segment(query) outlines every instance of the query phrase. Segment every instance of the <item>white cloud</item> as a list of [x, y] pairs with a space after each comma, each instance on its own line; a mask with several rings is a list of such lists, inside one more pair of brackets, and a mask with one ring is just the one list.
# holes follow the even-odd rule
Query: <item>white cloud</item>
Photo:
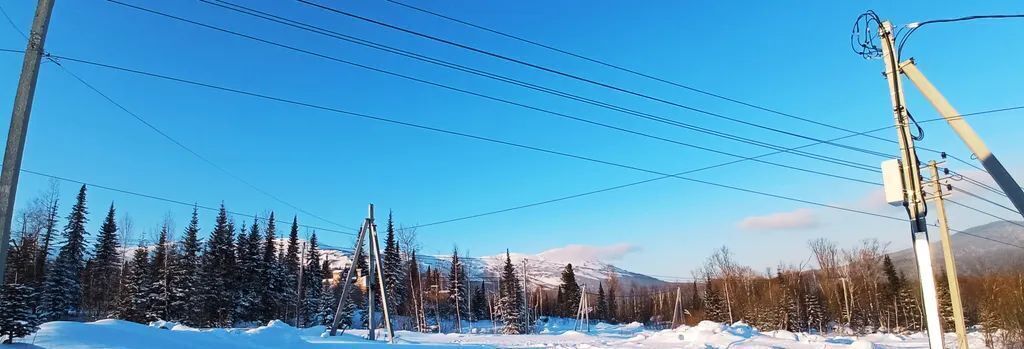
[[742, 219], [737, 225], [740, 229], [747, 230], [794, 230], [809, 229], [817, 227], [820, 223], [819, 218], [816, 212], [809, 209], [798, 209], [798, 210], [787, 212], [782, 212], [759, 216], [752, 216]]
[[537, 254], [540, 257], [549, 260], [561, 261], [573, 263], [577, 263], [585, 261], [597, 261], [606, 262], [614, 260], [618, 260], [630, 253], [639, 251], [641, 247], [628, 243], [621, 243], [605, 246], [599, 246], [572, 244], [562, 247], [550, 249]]

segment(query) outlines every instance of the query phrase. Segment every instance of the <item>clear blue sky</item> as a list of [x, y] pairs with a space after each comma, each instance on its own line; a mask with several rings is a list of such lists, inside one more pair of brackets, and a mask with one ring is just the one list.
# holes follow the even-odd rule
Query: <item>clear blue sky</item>
[[[233, 173], [302, 208], [348, 226], [358, 226], [369, 201], [407, 227], [647, 179], [653, 175], [187, 86], [69, 62], [64, 65], [140, 116]], [[883, 2], [861, 3], [809, 2], [492, 2], [409, 2], [466, 20], [742, 100], [859, 131], [891, 125], [890, 103], [880, 61], [862, 59], [850, 51], [849, 34], [854, 18], [868, 8], [897, 23], [980, 14], [1024, 12], [1020, 2]], [[272, 47], [147, 14], [99, 0], [57, 1], [46, 46], [53, 53], [172, 75], [411, 122], [549, 148], [665, 172], [676, 172], [734, 159], [586, 125]], [[570, 244], [602, 246], [628, 242], [640, 250], [615, 261], [624, 267], [653, 274], [686, 276], [716, 246], [729, 245], [743, 262], [759, 268], [805, 260], [807, 239], [824, 235], [846, 246], [874, 236], [901, 248], [908, 245], [906, 225], [671, 179], [577, 199], [418, 230], [424, 253], [446, 253], [454, 243], [471, 255], [491, 255], [508, 249], [530, 253]], [[226, 204], [230, 210], [258, 214], [270, 210], [312, 225], [331, 226], [276, 202], [193, 157], [96, 95], [49, 62], [40, 74], [23, 168], [204, 205]], [[196, 1], [127, 1], [350, 60], [636, 130], [747, 155], [761, 154], [763, 149], [628, 117], [621, 114], [253, 19]], [[1023, 20], [1003, 20], [928, 26], [915, 33], [906, 52], [963, 113], [1024, 104]], [[839, 137], [844, 133], [731, 104], [468, 28], [380, 0], [335, 3], [359, 14], [704, 109], [821, 138]], [[251, 6], [370, 40], [718, 130], [787, 146], [799, 146], [807, 141], [747, 127], [595, 87], [285, 1], [257, 1]], [[697, 178], [899, 216], [903, 211], [867, 201], [875, 187], [757, 164], [745, 163], [692, 175]], [[183, 227], [190, 208], [96, 189], [89, 194], [93, 232], [110, 202], [135, 220], [137, 233], [149, 237], [168, 213]], [[1021, 111], [979, 117], [970, 121], [1018, 178], [1024, 177], [1024, 158], [1020, 154]], [[803, 210], [819, 222], [811, 228], [764, 231], [738, 228], [745, 218]], [[943, 123], [931, 123], [921, 144], [967, 158], [970, 154]], [[774, 156], [773, 161], [876, 181], [876, 174], [792, 156]], [[0, 53], [0, 97], [12, 102], [22, 56]], [[30, 25], [34, 1], [7, 1], [3, 5], [23, 31]], [[47, 185], [47, 179], [23, 174], [18, 200], [21, 206]], [[875, 166], [882, 159], [821, 145], [811, 150]], [[938, 116], [914, 90], [907, 90], [911, 109], [920, 120]], [[24, 39], [5, 23], [0, 28], [0, 48], [24, 49]], [[895, 154], [894, 144], [856, 137], [849, 144]], [[953, 210], [953, 225], [965, 228], [991, 219]], [[61, 215], [65, 215], [77, 185], [63, 183]], [[350, 236], [321, 232], [321, 240], [334, 245], [350, 244]], [[208, 232], [213, 214], [203, 213], [201, 221]]]

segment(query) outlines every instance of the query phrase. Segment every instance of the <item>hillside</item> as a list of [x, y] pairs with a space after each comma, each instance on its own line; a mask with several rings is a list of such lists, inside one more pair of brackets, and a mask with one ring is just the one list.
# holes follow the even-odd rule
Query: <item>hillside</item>
[[[952, 234], [951, 239], [958, 272], [960, 276], [976, 276], [991, 272], [1024, 268], [1024, 253], [1019, 248], [991, 241], [986, 239], [998, 240], [1018, 245], [1024, 245], [1024, 227], [1008, 222], [999, 221], [966, 229], [965, 232], [976, 236], [959, 233]], [[895, 265], [909, 274], [915, 270], [915, 261], [913, 249], [905, 249], [889, 254]], [[941, 266], [943, 261], [940, 238], [936, 228], [930, 232], [931, 248], [936, 267]]]
[[[627, 289], [634, 285], [641, 287], [657, 287], [669, 285], [669, 283], [643, 274], [633, 272], [599, 261], [579, 261], [573, 263], [577, 281], [581, 284], [596, 289], [599, 282], [607, 279], [610, 272], [619, 277], [620, 289]], [[547, 288], [555, 288], [560, 282], [560, 275], [568, 262], [554, 256], [544, 254], [534, 255], [511, 253], [511, 259], [520, 273], [525, 259], [528, 276], [527, 281], [532, 287], [538, 285]], [[473, 257], [463, 257], [471, 282], [483, 281], [496, 284], [505, 259], [505, 254], [491, 256]], [[328, 246], [322, 246], [331, 263], [332, 268], [340, 270], [350, 263], [351, 249]], [[450, 267], [450, 256], [416, 255], [423, 271], [427, 268], [440, 268], [445, 274]]]

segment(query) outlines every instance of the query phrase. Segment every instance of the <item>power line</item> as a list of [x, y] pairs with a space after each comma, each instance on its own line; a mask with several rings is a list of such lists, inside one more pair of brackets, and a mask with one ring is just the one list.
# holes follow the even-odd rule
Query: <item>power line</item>
[[[221, 209], [219, 208], [210, 206], [206, 206], [174, 199], [113, 187], [55, 175], [24, 169], [20, 170], [22, 172], [61, 181], [84, 185], [88, 187], [97, 188], [109, 191], [170, 203], [217, 212]], [[308, 225], [300, 224], [298, 226], [318, 231], [322, 231], [355, 236], [356, 234], [350, 232]], [[257, 220], [267, 221], [267, 218], [259, 217], [258, 216], [225, 210], [230, 215], [250, 218]]]
[[995, 215], [985, 211], [958, 202], [950, 199], [945, 199], [946, 202], [949, 202], [961, 207], [983, 214], [1001, 221], [1005, 222], [1024, 228], [1024, 225]]
[[[669, 178], [673, 177], [666, 175], [640, 181], [617, 185], [580, 193], [543, 200], [521, 205], [448, 219], [413, 226], [409, 228], [418, 228], [466, 220], [523, 209], [601, 193], [626, 188]], [[711, 169], [725, 166], [745, 161], [745, 159], [740, 159], [713, 165], [689, 170], [675, 173], [675, 175], [682, 175]], [[1019, 107], [1001, 108], [963, 114], [957, 117], [984, 115], [1021, 109], [1024, 109], [1024, 105]], [[888, 126], [830, 139], [834, 141], [852, 137], [863, 134], [868, 134], [885, 130], [895, 126]], [[756, 156], [761, 157], [782, 153], [778, 151], [777, 152], [767, 153]], [[797, 148], [814, 145], [819, 143], [810, 143]], [[943, 119], [932, 119], [926, 121], [935, 121]]]
[[749, 126], [808, 140], [817, 141], [837, 147], [860, 152], [885, 158], [891, 158], [890, 155], [862, 148], [828, 142], [812, 137], [781, 129], [763, 125], [712, 112], [649, 95], [577, 75], [561, 71], [500, 54], [459, 43], [435, 36], [419, 32], [362, 16], [328, 6], [305, 0], [298, 0], [299, 2], [310, 6], [402, 32], [445, 44], [536, 69], [597, 86], [683, 109]]
[[[112, 0], [107, 1], [137, 10], [157, 15], [274, 46], [384, 74], [441, 88], [556, 116], [629, 133], [639, 134], [637, 132], [597, 122], [579, 117], [480, 93], [379, 68], [358, 63], [246, 34], [149, 9]], [[496, 78], [498, 79], [525, 87], [592, 104], [631, 115], [718, 137], [771, 149], [784, 149], [780, 146], [693, 125], [601, 102], [503, 77]], [[801, 151], [792, 154], [872, 172], [879, 172], [875, 167], [866, 165], [843, 159]], [[275, 22], [365, 45], [361, 39], [348, 39], [342, 34], [315, 27], [300, 22], [290, 21], [301, 25], [282, 22], [287, 19], [275, 20]], [[394, 53], [400, 50], [372, 43], [373, 47]], [[451, 67], [456, 65], [427, 57], [431, 63], [440, 64]], [[414, 53], [395, 53], [409, 57], [425, 57]], [[482, 72], [472, 68], [464, 67], [458, 70]], [[684, 146], [693, 147], [693, 144], [680, 144], [676, 141], [669, 141]], [[489, 77], [498, 76], [493, 74], [481, 72]], [[214, 4], [218, 6], [238, 11], [230, 7]], [[264, 18], [274, 15], [266, 14], [259, 17]], [[246, 9], [238, 5], [230, 5]], [[226, 2], [217, 0], [222, 3], [231, 4]]]
[[905, 221], [905, 219], [803, 199], [746, 188], [657, 171], [630, 165], [554, 150], [543, 148], [451, 130], [392, 119], [369, 114], [350, 111], [252, 92], [152, 73], [79, 59], [62, 56], [50, 55], [59, 59], [76, 62], [153, 77], [195, 86], [199, 86], [217, 90], [250, 96], [258, 98], [361, 118], [445, 134], [537, 152], [641, 172], [664, 176], [726, 189], [833, 209], [899, 221]]
[[928, 20], [920, 22], [909, 23], [906, 27], [910, 29], [908, 31], [901, 40], [898, 46], [898, 52], [901, 57], [902, 55], [902, 51], [904, 46], [909, 39], [910, 36], [920, 28], [928, 24], [945, 23], [976, 20], [983, 19], [999, 19], [1024, 18], [1024, 14], [1005, 14], [1001, 15], [977, 15], [954, 18], [944, 19]]
[[[70, 76], [114, 106], [130, 116], [145, 126], [180, 148], [231, 178], [237, 181], [267, 197], [309, 216], [324, 222], [347, 229], [355, 229], [332, 221], [295, 205], [261, 188], [230, 171], [189, 147], [154, 125], [138, 114], [133, 112], [96, 87], [65, 67], [53, 57], [46, 53], [44, 57], [52, 62], [62, 71]], [[16, 25], [3, 7], [0, 5], [0, 12], [4, 16], [15, 31], [27, 39], [27, 37]]]
[[1004, 205], [990, 200], [961, 188], [953, 187], [956, 191], [967, 195], [991, 204], [1007, 210], [1013, 213], [1020, 215], [1020, 212], [1013, 209]]
[[[466, 21], [396, 0], [385, 0], [391, 3], [477, 29], [522, 42], [573, 57], [603, 66], [677, 87], [722, 100], [774, 114], [849, 133], [856, 133], [856, 131], [846, 128], [785, 112], [779, 110], [730, 97], [664, 78], [656, 76], [623, 66], [556, 47], [533, 40]], [[873, 135], [861, 134], [866, 137], [891, 143], [898, 143], [893, 140]]]

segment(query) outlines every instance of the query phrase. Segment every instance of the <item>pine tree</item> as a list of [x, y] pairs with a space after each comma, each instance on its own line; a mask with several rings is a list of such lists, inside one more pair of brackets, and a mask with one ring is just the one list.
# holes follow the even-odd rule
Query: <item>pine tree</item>
[[295, 316], [286, 316], [295, 310], [299, 300], [298, 287], [298, 276], [300, 264], [299, 257], [300, 252], [299, 239], [299, 227], [297, 221], [297, 217], [293, 217], [293, 221], [291, 227], [284, 257], [280, 260], [283, 265], [284, 273], [285, 287], [282, 293], [282, 298], [281, 306], [285, 308], [282, 315], [289, 319]]
[[31, 304], [34, 291], [31, 287], [21, 284], [5, 284], [0, 291], [0, 337], [5, 337], [3, 344], [11, 344], [15, 338], [24, 337], [36, 331], [39, 323], [36, 314], [33, 313]]
[[[326, 282], [321, 289], [321, 295], [317, 318], [321, 322], [311, 324], [314, 325], [332, 326], [333, 320], [340, 291], [330, 282]], [[330, 266], [330, 261], [324, 256], [321, 268], [321, 275], [326, 279], [332, 279], [332, 270]]]
[[471, 321], [480, 321], [488, 318], [490, 314], [489, 313], [488, 300], [486, 294], [486, 285], [484, 281], [481, 281], [480, 286], [475, 289], [473, 296], [472, 302], [474, 305], [471, 315]]
[[941, 326], [943, 329], [952, 330], [955, 326], [955, 320], [953, 312], [952, 301], [950, 292], [948, 279], [945, 277], [946, 273], [944, 267], [935, 278], [937, 280], [936, 287], [941, 320]]
[[260, 320], [262, 303], [260, 297], [260, 291], [264, 286], [261, 282], [264, 277], [260, 269], [262, 253], [260, 249], [262, 238], [258, 221], [254, 219], [252, 226], [246, 230], [244, 222], [237, 238], [236, 259], [237, 271], [233, 285], [237, 295], [237, 311], [236, 320], [242, 322], [254, 322]]
[[99, 314], [106, 314], [110, 312], [116, 296], [111, 290], [118, 289], [117, 285], [121, 266], [118, 238], [118, 231], [114, 206], [112, 203], [107, 215], [103, 222], [95, 245], [94, 256], [89, 262], [88, 278], [89, 282], [84, 287], [85, 300], [89, 308], [93, 309]]
[[318, 249], [318, 242], [315, 232], [310, 236], [308, 255], [303, 276], [304, 291], [302, 303], [302, 310], [303, 326], [310, 326], [320, 324], [324, 322], [321, 311], [322, 310], [323, 282], [324, 276], [320, 253]]
[[724, 304], [722, 299], [715, 288], [710, 279], [708, 279], [705, 286], [703, 301], [703, 305], [705, 312], [705, 318], [708, 320], [718, 322], [725, 322], [727, 318], [723, 308]]
[[77, 313], [81, 307], [82, 287], [80, 280], [84, 269], [85, 239], [86, 232], [85, 227], [88, 211], [86, 205], [86, 188], [83, 184], [78, 194], [71, 212], [67, 218], [67, 223], [62, 234], [64, 244], [60, 249], [56, 258], [47, 274], [44, 282], [41, 313], [45, 320], [56, 320], [65, 318], [70, 314]]
[[400, 248], [395, 235], [395, 229], [392, 215], [389, 211], [385, 245], [382, 262], [383, 266], [382, 271], [383, 283], [387, 297], [389, 309], [389, 313], [393, 316], [397, 315], [396, 309], [402, 309], [402, 304], [406, 290], [405, 279], [402, 264], [402, 260]]
[[198, 210], [194, 208], [191, 219], [181, 243], [182, 247], [180, 257], [173, 260], [171, 267], [171, 283], [169, 293], [170, 306], [168, 319], [183, 321], [185, 324], [195, 326], [201, 325], [202, 298], [200, 296], [200, 253], [201, 245], [198, 235], [200, 229], [198, 221]]
[[520, 334], [525, 332], [527, 325], [523, 316], [523, 292], [517, 276], [508, 251], [506, 251], [506, 261], [501, 276], [500, 296], [498, 302], [498, 311], [501, 319], [504, 325], [502, 329], [502, 334]]
[[286, 283], [284, 271], [280, 262], [277, 258], [276, 221], [274, 213], [271, 212], [267, 221], [267, 225], [263, 241], [262, 256], [260, 259], [260, 264], [259, 271], [262, 277], [262, 284], [259, 297], [261, 302], [259, 319], [265, 322], [277, 318], [281, 311], [279, 303], [281, 303]]
[[146, 323], [156, 319], [149, 316], [151, 313], [149, 308], [148, 297], [152, 283], [152, 279], [149, 274], [150, 267], [148, 256], [148, 252], [145, 247], [139, 246], [135, 251], [131, 260], [126, 269], [122, 287], [118, 299], [117, 309], [112, 315], [117, 318], [138, 323]]
[[200, 276], [201, 289], [199, 293], [202, 307], [203, 326], [230, 326], [235, 306], [234, 293], [231, 288], [231, 283], [235, 278], [236, 267], [235, 263], [234, 226], [228, 219], [226, 210], [222, 204], [216, 219], [215, 226], [206, 245], [206, 250], [202, 257]]
[[805, 299], [807, 327], [815, 330], [820, 333], [824, 331], [824, 325], [827, 320], [824, 306], [821, 302], [821, 299], [816, 291], [812, 291], [805, 294]]
[[172, 277], [170, 268], [173, 249], [170, 248], [168, 238], [168, 227], [165, 223], [161, 229], [155, 249], [154, 256], [149, 273], [152, 278], [152, 283], [148, 297], [148, 302], [150, 306], [150, 317], [156, 319], [169, 319], [168, 312], [170, 305], [170, 296], [171, 290], [169, 286]]
[[616, 296], [616, 288], [614, 283], [609, 283], [607, 302], [606, 322], [611, 323], [616, 323], [618, 320], [618, 299]]
[[561, 303], [561, 315], [568, 317], [574, 316], [578, 310], [581, 294], [580, 288], [576, 280], [572, 264], [567, 264], [561, 275], [561, 285], [563, 301]]
[[[453, 249], [451, 264], [451, 268], [448, 277], [449, 301], [456, 320], [461, 322], [463, 314], [467, 314], [468, 304], [468, 299], [467, 290], [468, 282], [464, 266], [461, 261], [458, 255], [457, 247]], [[462, 328], [460, 323], [456, 328]]]
[[606, 320], [608, 317], [608, 305], [607, 300], [602, 283], [599, 283], [598, 293], [596, 303], [596, 314], [595, 318], [598, 320]]

